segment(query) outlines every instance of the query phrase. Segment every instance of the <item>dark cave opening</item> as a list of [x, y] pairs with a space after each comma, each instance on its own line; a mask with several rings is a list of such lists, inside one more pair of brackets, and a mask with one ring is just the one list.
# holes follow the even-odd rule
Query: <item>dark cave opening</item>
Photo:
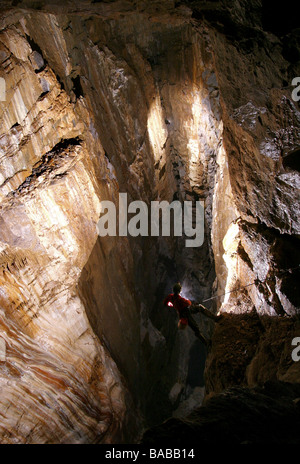
[[300, 149], [296, 149], [298, 150], [293, 150], [293, 151], [287, 154], [283, 157], [283, 166], [286, 168], [292, 169], [292, 170], [300, 172]]

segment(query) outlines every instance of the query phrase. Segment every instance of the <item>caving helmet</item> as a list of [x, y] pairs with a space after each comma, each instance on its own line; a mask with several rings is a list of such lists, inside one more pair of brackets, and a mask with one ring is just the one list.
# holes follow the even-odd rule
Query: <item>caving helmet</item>
[[175, 285], [174, 283], [173, 290], [174, 294], [178, 294], [176, 295], [180, 294], [182, 287], [180, 283], [178, 281]]

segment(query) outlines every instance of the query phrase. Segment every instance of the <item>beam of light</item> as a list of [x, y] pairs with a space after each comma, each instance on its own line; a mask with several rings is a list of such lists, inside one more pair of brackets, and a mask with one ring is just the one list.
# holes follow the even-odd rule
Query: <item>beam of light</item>
[[230, 292], [236, 288], [236, 283], [238, 279], [238, 271], [237, 267], [238, 265], [237, 254], [237, 250], [239, 243], [240, 238], [239, 235], [239, 227], [237, 223], [232, 223], [229, 227], [225, 236], [223, 240], [223, 245], [225, 252], [223, 256], [225, 262], [227, 267], [227, 279], [225, 289], [226, 294], [223, 303], [225, 304], [229, 302]]
[[202, 119], [204, 116], [199, 92], [196, 91], [191, 93], [191, 98], [195, 98], [192, 104], [192, 117], [187, 126], [187, 131], [189, 135], [189, 141], [187, 147], [189, 153], [190, 161], [190, 166], [195, 163], [199, 160], [200, 152], [199, 129], [201, 127]]
[[180, 293], [182, 297], [186, 299], [190, 299], [190, 294], [189, 296], [190, 292], [189, 290], [183, 283], [182, 288], [181, 293]]
[[164, 119], [163, 110], [161, 104], [160, 96], [156, 95], [151, 105], [148, 116], [147, 125], [148, 132], [150, 144], [154, 155], [155, 162], [160, 161], [163, 165], [166, 160], [165, 146], [168, 135], [168, 133]]

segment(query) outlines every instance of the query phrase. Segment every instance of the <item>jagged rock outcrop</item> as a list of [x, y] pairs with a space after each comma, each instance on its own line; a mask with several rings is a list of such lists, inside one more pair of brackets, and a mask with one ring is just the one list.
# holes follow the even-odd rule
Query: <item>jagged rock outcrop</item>
[[[214, 329], [212, 322], [196, 316], [206, 337], [214, 333], [205, 369], [206, 392], [209, 396], [239, 384], [245, 389], [270, 380], [300, 383], [299, 367], [291, 358], [291, 339], [299, 335], [298, 318], [300, 304], [296, 286], [299, 260], [299, 172], [296, 156], [300, 147], [299, 106], [291, 97], [291, 79], [300, 73], [296, 25], [282, 29], [277, 21], [271, 22], [266, 14], [267, 2], [133, 1], [96, 2], [81, 0], [67, 4], [57, 1], [5, 1], [1, 2], [0, 39], [1, 76], [6, 82], [6, 100], [0, 105], [0, 281], [1, 337], [6, 342], [6, 361], [0, 364], [1, 390], [0, 404], [6, 414], [0, 422], [2, 443], [113, 442], [137, 440], [138, 430], [167, 418], [188, 413], [203, 396], [205, 350], [190, 331], [177, 333], [176, 316], [162, 307], [161, 300], [176, 279], [182, 281], [187, 296], [194, 301], [205, 300], [216, 294], [225, 295], [207, 302], [212, 311], [220, 311], [224, 316]], [[183, 237], [98, 237], [96, 227], [103, 199], [117, 203], [119, 192], [127, 192], [129, 200], [205, 201], [205, 239], [201, 248], [186, 248]], [[243, 291], [228, 293], [243, 286]]]
[[268, 382], [263, 385], [253, 388], [233, 387], [211, 398], [206, 404], [189, 416], [183, 419], [169, 419], [165, 424], [157, 426], [146, 432], [142, 440], [142, 444], [153, 447], [167, 447], [172, 446], [180, 448], [191, 446], [212, 445], [237, 445], [241, 444], [258, 445], [299, 444], [299, 438], [297, 432], [299, 425], [299, 384], [294, 384], [275, 382]]

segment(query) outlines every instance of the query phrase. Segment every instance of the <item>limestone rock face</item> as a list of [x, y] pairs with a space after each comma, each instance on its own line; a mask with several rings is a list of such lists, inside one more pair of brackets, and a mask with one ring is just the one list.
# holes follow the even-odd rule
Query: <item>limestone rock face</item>
[[[214, 329], [211, 321], [195, 316], [205, 336], [214, 336], [206, 364], [206, 393], [212, 395], [235, 385], [253, 386], [271, 379], [295, 383], [300, 381], [299, 367], [290, 357], [292, 338], [300, 335], [296, 321], [300, 305], [297, 287], [299, 256], [299, 167], [300, 121], [299, 104], [292, 99], [292, 78], [300, 74], [296, 34], [267, 21], [264, 2], [193, 2], [164, 0], [149, 2], [118, 1], [108, 2], [77, 1], [65, 3], [57, 1], [1, 1], [0, 40], [0, 76], [6, 83], [5, 101], [0, 101], [0, 336], [6, 347], [5, 361], [0, 361], [1, 412], [0, 433], [2, 443], [112, 443], [136, 440], [143, 428], [169, 417], [186, 415], [204, 396], [203, 370], [206, 351], [190, 330], [178, 333], [176, 314], [166, 310], [161, 303], [175, 281], [182, 281], [184, 296], [194, 301], [206, 301], [208, 308], [225, 316]], [[101, 212], [101, 201], [108, 200], [118, 206], [119, 193], [126, 193], [131, 201], [203, 201], [205, 206], [204, 244], [198, 248], [186, 248], [184, 237], [98, 237], [96, 226]]]
[[90, 126], [91, 122], [84, 103], [72, 104], [68, 95], [62, 88], [55, 75], [38, 52], [32, 50], [19, 22], [7, 28], [1, 35], [1, 45], [6, 52], [4, 66], [7, 87], [6, 100], [1, 106], [1, 250], [1, 337], [6, 343], [6, 360], [1, 366], [1, 410], [6, 411], [1, 422], [1, 443], [67, 443], [106, 442], [122, 440], [122, 427], [126, 409], [125, 402], [126, 388], [115, 364], [93, 333], [76, 287], [82, 270], [96, 241], [95, 228], [100, 209], [100, 183], [97, 179], [103, 167], [103, 176], [107, 175], [106, 163], [98, 165], [98, 174], [94, 169], [92, 159], [94, 152], [103, 150], [94, 139], [91, 146], [88, 137], [84, 137], [85, 125]]

